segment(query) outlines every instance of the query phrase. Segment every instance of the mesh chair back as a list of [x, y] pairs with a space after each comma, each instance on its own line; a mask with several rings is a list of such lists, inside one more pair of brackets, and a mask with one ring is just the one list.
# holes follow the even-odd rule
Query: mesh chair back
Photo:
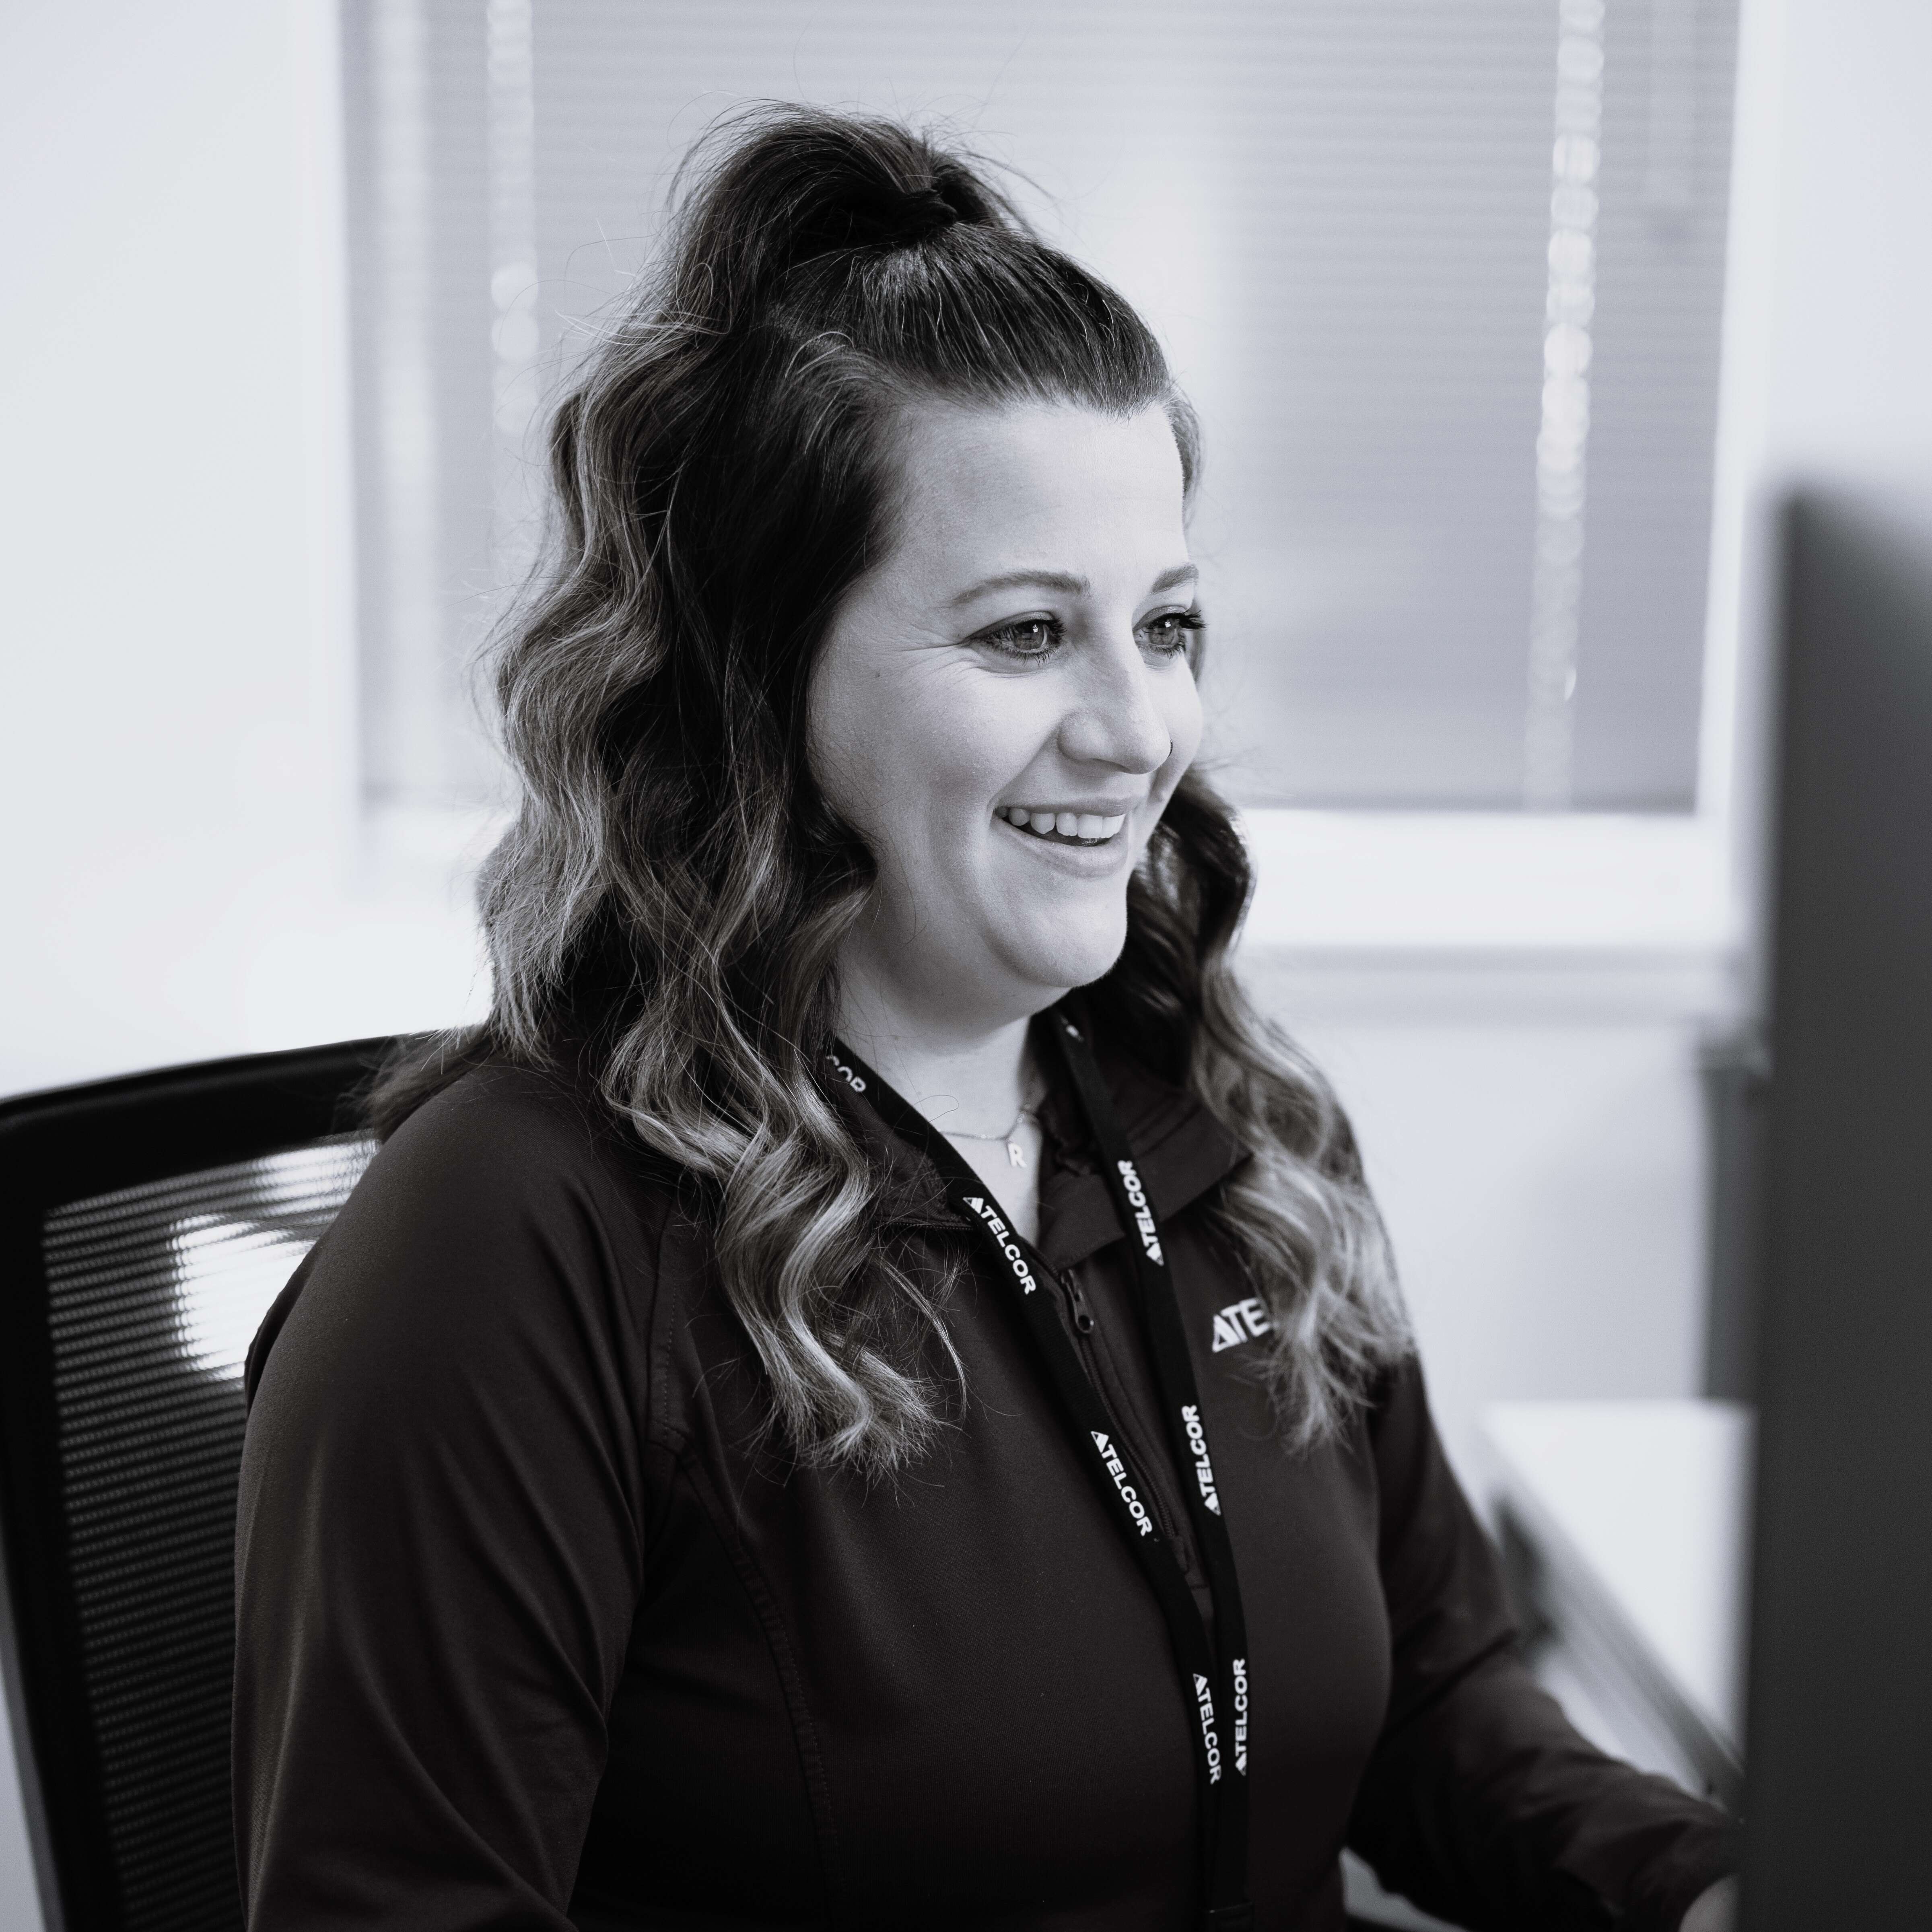
[[22, 1766], [44, 1895], [68, 1932], [224, 1932], [242, 1922], [229, 1803], [235, 1493], [244, 1419], [241, 1371], [255, 1328], [298, 1262], [334, 1216], [373, 1152], [373, 1142], [346, 1126], [353, 1097], [389, 1044], [380, 1041], [218, 1063], [8, 1102], [0, 1107], [0, 1508], [10, 1590], [14, 1682], [24, 1703], [32, 1761]]

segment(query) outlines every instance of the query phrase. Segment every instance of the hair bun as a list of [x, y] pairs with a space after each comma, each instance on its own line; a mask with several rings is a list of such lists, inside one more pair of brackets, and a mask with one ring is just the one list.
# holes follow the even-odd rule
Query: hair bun
[[1030, 232], [1018, 210], [962, 156], [938, 146], [930, 137], [894, 122], [784, 104], [762, 104], [722, 118], [690, 152], [675, 190], [681, 230], [670, 260], [677, 285], [670, 311], [704, 322], [704, 332], [718, 340], [763, 312], [794, 272], [825, 256], [844, 257], [849, 266], [919, 244], [957, 226], [1001, 230], [1018, 238]]

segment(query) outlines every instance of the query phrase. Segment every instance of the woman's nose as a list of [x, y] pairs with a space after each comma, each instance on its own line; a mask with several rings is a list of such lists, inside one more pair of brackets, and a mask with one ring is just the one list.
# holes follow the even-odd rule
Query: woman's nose
[[1156, 770], [1165, 762], [1172, 747], [1173, 735], [1155, 686], [1154, 674], [1130, 631], [1123, 640], [1110, 640], [1107, 648], [1086, 653], [1078, 699], [1063, 722], [1059, 736], [1063, 753], [1076, 762], [1105, 764], [1135, 774]]

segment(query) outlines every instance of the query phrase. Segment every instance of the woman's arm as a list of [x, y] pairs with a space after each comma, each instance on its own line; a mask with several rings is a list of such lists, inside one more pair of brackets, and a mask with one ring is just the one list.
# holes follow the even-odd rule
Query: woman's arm
[[604, 1717], [622, 1667], [643, 1567], [639, 1442], [646, 1386], [638, 1332], [649, 1304], [642, 1240], [612, 1241], [582, 1138], [539, 1107], [478, 1094], [474, 1078], [428, 1107], [386, 1147], [284, 1304], [250, 1412], [239, 1501], [234, 1781], [238, 1840], [251, 1932], [320, 1932], [339, 1927], [428, 1932], [568, 1927], [568, 1904], [605, 1752]]
[[1382, 1506], [1379, 1561], [1391, 1627], [1394, 1678], [1384, 1730], [1363, 1780], [1352, 1821], [1349, 1841], [1390, 1885], [1431, 1912], [1472, 1927], [1624, 1928], [1627, 1932], [1683, 1932], [1688, 1910], [1737, 1861], [1736, 1828], [1724, 1814], [1670, 1784], [1602, 1755], [1577, 1734], [1520, 1662], [1496, 1556], [1450, 1472], [1430, 1417], [1420, 1369], [1411, 1363], [1394, 1375], [1371, 1426]]

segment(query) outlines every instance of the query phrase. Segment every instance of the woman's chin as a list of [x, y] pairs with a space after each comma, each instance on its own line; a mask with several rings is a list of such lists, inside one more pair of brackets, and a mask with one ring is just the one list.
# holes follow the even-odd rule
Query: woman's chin
[[1127, 928], [1124, 905], [1116, 917], [1069, 922], [1052, 930], [1016, 935], [1002, 950], [1010, 965], [1034, 986], [1058, 991], [1088, 985], [1104, 976], [1117, 962], [1125, 944]]

